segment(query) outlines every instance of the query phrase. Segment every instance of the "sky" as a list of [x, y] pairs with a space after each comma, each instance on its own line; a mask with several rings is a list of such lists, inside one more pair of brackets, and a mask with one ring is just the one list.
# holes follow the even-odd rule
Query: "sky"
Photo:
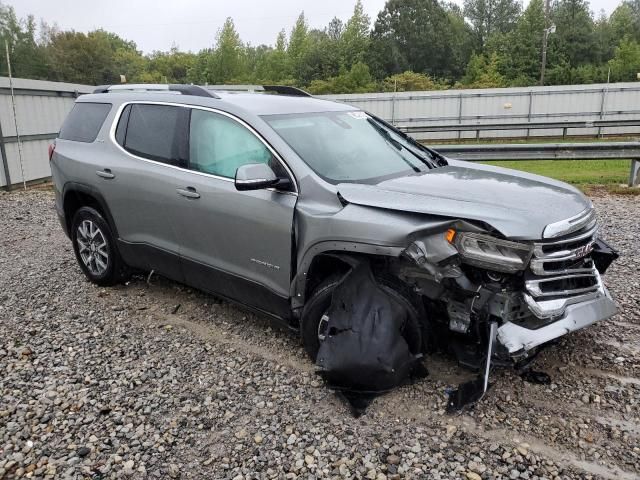
[[[41, 18], [50, 24], [57, 23], [62, 30], [72, 29], [85, 32], [99, 28], [113, 32], [128, 40], [133, 40], [144, 53], [159, 50], [165, 51], [175, 45], [182, 50], [196, 51], [212, 46], [217, 32], [227, 17], [232, 17], [243, 41], [254, 45], [274, 43], [278, 32], [283, 28], [289, 33], [299, 14], [303, 10], [311, 28], [324, 28], [334, 16], [346, 21], [351, 15], [356, 0], [172, 0], [52, 0], [2, 0], [4, 4], [12, 5], [20, 18], [32, 13], [38, 22]], [[621, 0], [590, 0], [591, 9], [597, 14], [603, 9], [609, 15]], [[379, 11], [383, 9], [386, 0], [362, 0], [366, 12], [374, 22]], [[461, 5], [464, 0], [453, 0]]]

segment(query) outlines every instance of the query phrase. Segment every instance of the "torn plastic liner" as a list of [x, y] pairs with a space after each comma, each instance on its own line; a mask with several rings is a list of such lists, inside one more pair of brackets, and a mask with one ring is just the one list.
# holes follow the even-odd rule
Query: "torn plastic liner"
[[397, 294], [376, 281], [367, 263], [361, 263], [348, 273], [334, 291], [331, 304], [324, 318], [327, 322], [325, 335], [318, 352], [316, 364], [320, 369], [319, 373], [332, 388], [339, 391], [349, 402], [355, 414], [361, 414], [375, 395], [385, 392], [407, 381], [420, 362], [420, 331], [416, 319], [411, 317], [410, 309]]
[[450, 392], [447, 407], [447, 412], [452, 413], [460, 411], [466, 407], [471, 406], [482, 399], [490, 386], [489, 381], [489, 377], [491, 369], [491, 363], [497, 332], [497, 322], [491, 322], [489, 329], [489, 337], [485, 359], [484, 371], [483, 375], [479, 375], [473, 380], [460, 384], [457, 389]]

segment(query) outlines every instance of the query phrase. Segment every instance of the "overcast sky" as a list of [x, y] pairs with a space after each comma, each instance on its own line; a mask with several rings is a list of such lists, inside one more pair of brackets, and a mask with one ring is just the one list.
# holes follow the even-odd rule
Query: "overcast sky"
[[[310, 26], [323, 28], [335, 15], [345, 21], [351, 14], [356, 0], [126, 0], [3, 0], [3, 3], [12, 5], [20, 18], [32, 13], [38, 20], [42, 18], [50, 24], [56, 23], [63, 29], [72, 29], [84, 32], [99, 28], [114, 32], [126, 39], [135, 41], [139, 48], [146, 53], [156, 50], [168, 50], [174, 44], [183, 50], [197, 51], [212, 45], [217, 31], [228, 16], [232, 17], [243, 41], [256, 45], [264, 43], [274, 44], [277, 33], [284, 27], [289, 33], [299, 13], [303, 10]], [[590, 0], [591, 8], [597, 14], [603, 8], [609, 15], [620, 2], [619, 0]], [[378, 13], [384, 6], [386, 0], [362, 0], [366, 11], [374, 22]], [[461, 5], [464, 0], [453, 0]]]

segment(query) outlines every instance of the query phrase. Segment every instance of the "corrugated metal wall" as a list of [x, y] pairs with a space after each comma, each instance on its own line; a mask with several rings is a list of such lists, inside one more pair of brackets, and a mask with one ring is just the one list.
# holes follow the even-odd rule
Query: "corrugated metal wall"
[[48, 146], [55, 137], [65, 117], [72, 107], [77, 96], [83, 93], [90, 93], [94, 87], [81, 85], [21, 79], [13, 79], [16, 118], [22, 146], [22, 169], [20, 165], [18, 147], [11, 94], [8, 77], [0, 77], [0, 125], [5, 156], [0, 159], [0, 186], [6, 186], [5, 169], [6, 165], [12, 185], [24, 182], [45, 178], [51, 175], [48, 163]]
[[[326, 95], [321, 97], [347, 103], [375, 114], [399, 126], [421, 126], [494, 123], [552, 122], [567, 121], [590, 121], [603, 119], [618, 120], [638, 118], [640, 111], [640, 83], [618, 83], [609, 85], [603, 84], [471, 90], [456, 90], [425, 92], [409, 92], [339, 95]], [[599, 132], [596, 128], [570, 130], [570, 135], [631, 134], [640, 133], [640, 127], [611, 127]], [[458, 133], [453, 132], [423, 133], [416, 136], [421, 139], [442, 139], [473, 138], [477, 135], [472, 131]], [[501, 131], [483, 131], [480, 136], [494, 138], [527, 136], [527, 130], [505, 130]], [[529, 130], [529, 136], [562, 136], [562, 129], [550, 130]]]
[[[590, 85], [420, 92], [381, 93], [321, 96], [325, 98], [345, 102], [376, 114], [400, 126], [447, 125], [475, 123], [512, 123], [556, 121], [588, 121], [602, 119], [635, 119], [640, 115], [640, 83], [619, 83], [608, 85]], [[20, 79], [14, 79], [14, 86], [18, 127], [22, 142], [24, 180], [29, 181], [50, 177], [47, 148], [57, 133], [66, 115], [71, 108], [77, 95], [91, 92], [94, 87], [90, 86]], [[0, 158], [0, 186], [6, 186], [5, 165], [8, 170], [12, 185], [22, 183], [23, 175], [20, 166], [8, 78], [0, 76], [0, 128], [4, 154]], [[475, 137], [475, 132], [446, 132], [416, 134], [419, 139], [462, 139]], [[483, 131], [481, 137], [525, 137], [527, 130]], [[603, 128], [603, 134], [640, 134], [640, 127]], [[561, 136], [562, 130], [529, 130], [529, 136]], [[598, 129], [572, 129], [571, 135], [598, 135]]]

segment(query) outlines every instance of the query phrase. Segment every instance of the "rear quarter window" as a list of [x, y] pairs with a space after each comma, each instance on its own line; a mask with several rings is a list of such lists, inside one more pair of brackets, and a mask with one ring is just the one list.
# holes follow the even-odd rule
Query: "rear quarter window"
[[90, 143], [94, 141], [108, 114], [111, 109], [112, 105], [107, 103], [95, 103], [82, 102], [76, 103], [64, 122], [59, 133], [58, 138], [67, 140]]

